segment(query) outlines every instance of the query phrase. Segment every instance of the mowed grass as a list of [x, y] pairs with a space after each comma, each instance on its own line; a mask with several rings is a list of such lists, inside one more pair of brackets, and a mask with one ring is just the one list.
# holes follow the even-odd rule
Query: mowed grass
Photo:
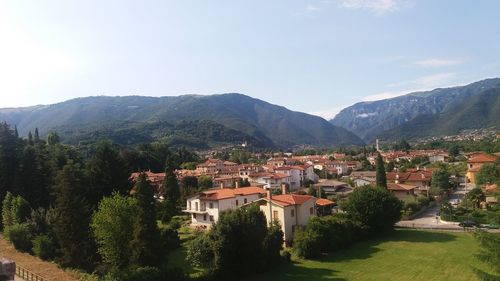
[[471, 233], [449, 232], [439, 232], [408, 230], [397, 230], [382, 238], [361, 242], [350, 247], [316, 260], [306, 260], [296, 259], [290, 264], [281, 266], [272, 272], [252, 277], [247, 280], [272, 281], [309, 281], [324, 280], [351, 281], [355, 280], [378, 281], [400, 281], [404, 280], [421, 281], [444, 281], [448, 280], [459, 281], [471, 281], [478, 280], [473, 272], [473, 267], [484, 269], [487, 268], [473, 256], [478, 250], [478, 245]]

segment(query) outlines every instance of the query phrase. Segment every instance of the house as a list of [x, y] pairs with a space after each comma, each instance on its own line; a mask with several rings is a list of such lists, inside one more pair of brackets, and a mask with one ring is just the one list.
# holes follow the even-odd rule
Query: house
[[481, 187], [486, 197], [485, 199], [485, 203], [488, 205], [498, 204], [498, 200], [496, 194], [496, 193], [500, 192], [500, 189], [499, 189], [497, 184], [486, 184]]
[[260, 209], [265, 215], [268, 223], [270, 223], [274, 220], [276, 220], [280, 223], [284, 236], [284, 241], [288, 244], [292, 241], [293, 235], [298, 228], [305, 227], [311, 217], [316, 215], [316, 202], [317, 198], [307, 195], [288, 194], [272, 195], [269, 191], [268, 196], [255, 201], [255, 204], [258, 204]]
[[421, 193], [427, 195], [430, 185], [432, 178], [432, 170], [425, 168], [423, 169], [409, 169], [405, 172], [390, 172], [386, 173], [387, 183], [392, 183], [410, 185], [416, 187], [415, 192]]
[[336, 203], [330, 200], [324, 198], [320, 198], [316, 200], [316, 211], [318, 216], [332, 215], [333, 209], [336, 205]]
[[286, 184], [289, 185], [290, 183], [290, 176], [285, 174], [279, 173], [264, 172], [261, 172], [257, 173], [249, 174], [248, 179], [251, 184], [264, 186], [264, 188], [269, 189], [275, 189], [280, 188], [282, 184]]
[[402, 199], [409, 196], [414, 196], [416, 187], [411, 185], [402, 184], [396, 183], [387, 183], [387, 189], [394, 194], [397, 198]]
[[496, 162], [497, 158], [496, 156], [491, 155], [484, 153], [477, 153], [472, 155], [471, 155], [467, 162], [468, 170], [466, 176], [468, 182], [474, 185], [476, 184], [476, 175], [477, 173], [480, 169], [482, 165], [487, 164], [492, 164]]
[[219, 187], [226, 188], [235, 188], [239, 187], [239, 184], [241, 180], [242, 179], [238, 176], [239, 177], [224, 177], [214, 178], [213, 181], [213, 187], [215, 188]]
[[273, 170], [277, 173], [283, 174], [289, 176], [290, 179], [289, 184], [290, 191], [296, 190], [300, 188], [302, 185], [304, 178], [304, 170], [302, 167], [296, 166], [280, 166], [282, 167], [277, 167]]
[[227, 188], [206, 190], [187, 198], [186, 203], [186, 209], [182, 211], [191, 216], [191, 226], [195, 227], [208, 228], [213, 224], [218, 221], [221, 212], [223, 211], [237, 208], [245, 204], [258, 200], [266, 195], [266, 191], [262, 188], [253, 186], [254, 187], [247, 187], [231, 189]]
[[347, 183], [334, 180], [320, 180], [319, 182], [313, 185], [313, 186], [317, 188], [321, 188], [326, 194], [347, 194], [352, 192], [353, 190]]
[[448, 162], [449, 157], [448, 154], [442, 153], [438, 154], [430, 155], [429, 158], [430, 163], [441, 162]]
[[[152, 186], [156, 195], [159, 194], [161, 186], [163, 183], [165, 179], [165, 173], [157, 173], [151, 172], [150, 170], [145, 172], [144, 172], [150, 185]], [[140, 176], [141, 172], [135, 172], [130, 175], [129, 179], [131, 182], [135, 182], [139, 176]]]
[[350, 178], [353, 182], [355, 187], [358, 187], [368, 185], [375, 185], [376, 179], [376, 172], [374, 171], [354, 171], [350, 174]]

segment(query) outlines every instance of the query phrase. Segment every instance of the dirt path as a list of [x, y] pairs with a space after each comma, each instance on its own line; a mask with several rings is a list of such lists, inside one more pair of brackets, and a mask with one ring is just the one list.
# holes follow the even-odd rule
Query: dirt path
[[13, 260], [18, 264], [34, 273], [46, 278], [52, 281], [78, 281], [78, 278], [75, 273], [72, 273], [59, 268], [56, 264], [48, 262], [43, 261], [38, 258], [25, 253], [18, 252], [13, 246], [9, 243], [2, 237], [0, 237], [0, 257], [4, 257]]

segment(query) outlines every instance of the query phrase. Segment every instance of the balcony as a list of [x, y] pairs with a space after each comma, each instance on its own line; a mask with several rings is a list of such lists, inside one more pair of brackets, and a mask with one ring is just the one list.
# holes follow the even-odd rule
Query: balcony
[[204, 214], [208, 213], [206, 209], [206, 206], [202, 206], [199, 208], [184, 209], [181, 211], [187, 213]]

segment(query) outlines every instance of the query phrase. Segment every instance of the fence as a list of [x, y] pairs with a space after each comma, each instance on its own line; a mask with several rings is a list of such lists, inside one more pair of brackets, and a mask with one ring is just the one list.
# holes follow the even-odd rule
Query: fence
[[16, 264], [16, 276], [17, 276], [25, 280], [26, 281], [49, 281], [49, 280], [39, 275], [32, 272], [27, 269]]

